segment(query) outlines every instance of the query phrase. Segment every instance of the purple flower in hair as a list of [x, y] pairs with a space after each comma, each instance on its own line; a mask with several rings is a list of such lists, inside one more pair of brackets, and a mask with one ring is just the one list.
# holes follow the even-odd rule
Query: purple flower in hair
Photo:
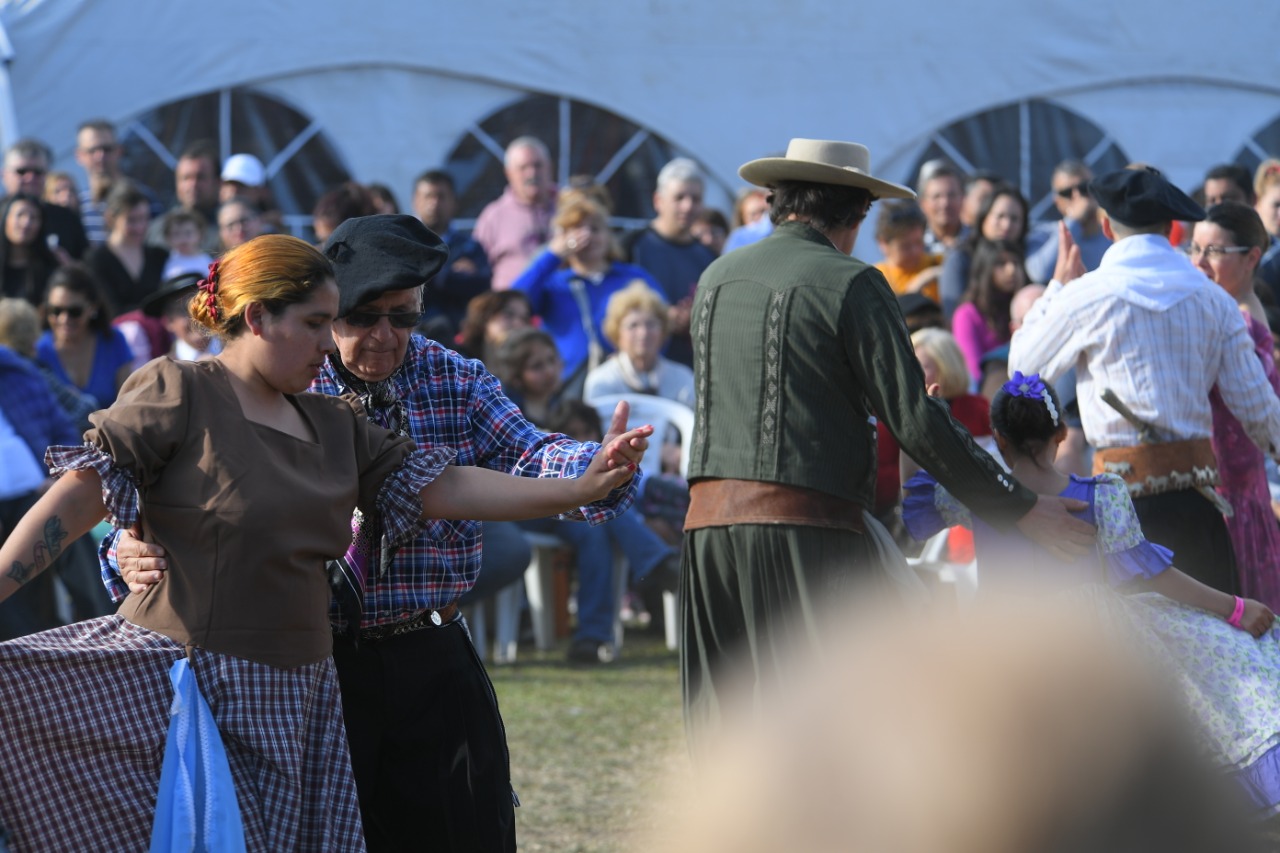
[[1054, 425], [1058, 425], [1058, 415], [1051, 396], [1039, 374], [1024, 375], [1019, 371], [1014, 371], [1012, 378], [1001, 387], [1010, 395], [1040, 401], [1044, 403], [1050, 414]]

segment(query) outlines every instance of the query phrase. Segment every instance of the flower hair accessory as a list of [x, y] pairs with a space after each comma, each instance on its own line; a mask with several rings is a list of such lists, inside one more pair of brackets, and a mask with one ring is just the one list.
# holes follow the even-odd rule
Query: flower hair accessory
[[1002, 386], [1003, 390], [1013, 396], [1026, 398], [1043, 402], [1047, 409], [1055, 426], [1059, 424], [1058, 414], [1045, 384], [1037, 373], [1025, 376], [1019, 371], [1015, 371], [1011, 379]]
[[206, 294], [206, 305], [212, 318], [216, 323], [219, 319], [216, 301], [217, 275], [219, 264], [218, 260], [209, 264], [207, 278], [200, 281], [197, 286], [199, 292]]

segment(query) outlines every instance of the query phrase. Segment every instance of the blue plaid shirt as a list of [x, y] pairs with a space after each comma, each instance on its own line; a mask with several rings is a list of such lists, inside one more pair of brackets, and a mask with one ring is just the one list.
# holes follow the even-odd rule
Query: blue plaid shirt
[[[406, 407], [408, 433], [424, 450], [445, 445], [458, 453], [454, 464], [480, 466], [521, 476], [538, 477], [577, 477], [583, 473], [600, 445], [594, 442], [580, 443], [560, 434], [548, 434], [537, 430], [505, 395], [498, 381], [478, 360], [469, 360], [431, 340], [416, 335], [411, 337], [404, 363], [392, 378]], [[429, 609], [438, 609], [452, 602], [474, 585], [481, 565], [482, 524], [432, 520], [417, 539], [397, 551], [387, 572], [371, 571], [365, 595], [363, 627], [396, 623]], [[561, 517], [601, 523], [628, 509], [635, 500], [640, 480], [639, 471], [626, 487], [617, 490], [607, 499]], [[310, 390], [337, 396], [350, 393], [330, 359]], [[104, 578], [113, 595], [128, 594], [113, 564], [114, 535], [103, 542]], [[339, 630], [346, 625], [335, 604], [331, 610], [332, 621]], [[388, 413], [370, 410], [369, 415], [381, 423]], [[378, 567], [380, 559], [374, 555], [369, 566]]]

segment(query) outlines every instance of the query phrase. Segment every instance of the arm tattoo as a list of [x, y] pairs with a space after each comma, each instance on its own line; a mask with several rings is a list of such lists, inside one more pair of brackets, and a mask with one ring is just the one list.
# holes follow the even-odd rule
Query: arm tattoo
[[25, 566], [21, 561], [14, 561], [6, 576], [19, 585], [25, 584], [30, 578], [42, 571], [61, 553], [63, 543], [68, 536], [59, 517], [54, 516], [45, 523], [43, 540], [36, 543], [33, 549], [33, 561]]

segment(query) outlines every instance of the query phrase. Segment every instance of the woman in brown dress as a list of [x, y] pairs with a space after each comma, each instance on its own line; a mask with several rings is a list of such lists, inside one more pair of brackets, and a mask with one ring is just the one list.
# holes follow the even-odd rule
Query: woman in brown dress
[[202, 284], [189, 309], [195, 321], [228, 341], [220, 357], [202, 362], [154, 361], [130, 377], [114, 407], [94, 414], [84, 447], [51, 449], [50, 460], [61, 477], [12, 532], [0, 552], [0, 600], [12, 593], [105, 514], [122, 526], [140, 525], [143, 538], [165, 546], [172, 568], [164, 581], [126, 599], [118, 613], [0, 645], [0, 824], [12, 834], [13, 850], [145, 849], [151, 834], [172, 691], [167, 674], [172, 663], [186, 657], [223, 737], [248, 850], [364, 850], [332, 660], [325, 562], [346, 552], [351, 512], [378, 513], [386, 542], [412, 539], [423, 517], [485, 520], [541, 517], [594, 501], [629, 480], [635, 466], [617, 465], [622, 441], [644, 443], [646, 428], [625, 433], [576, 480], [516, 478], [479, 468], [449, 466], [452, 450], [418, 451], [412, 442], [372, 424], [349, 401], [304, 392], [334, 347], [331, 329], [339, 294], [325, 256], [298, 239], [270, 234], [229, 253]]

